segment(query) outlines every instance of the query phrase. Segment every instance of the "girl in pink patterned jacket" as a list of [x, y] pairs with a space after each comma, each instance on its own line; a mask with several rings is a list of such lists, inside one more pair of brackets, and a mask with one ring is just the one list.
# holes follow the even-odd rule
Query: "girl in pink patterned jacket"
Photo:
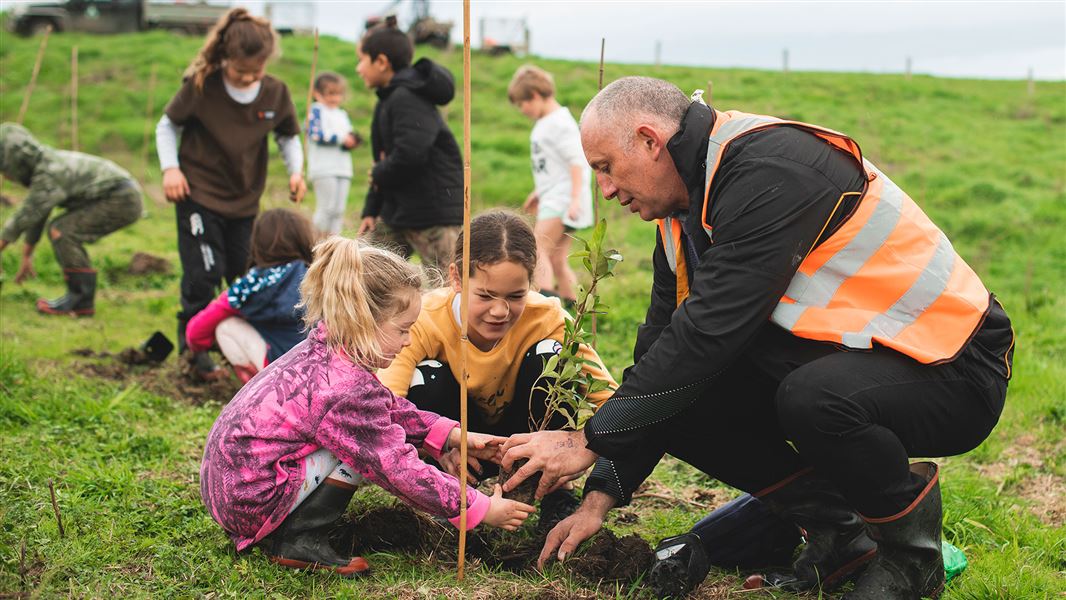
[[[314, 247], [314, 258], [301, 286], [301, 304], [311, 331], [307, 338], [256, 375], [221, 412], [208, 437], [201, 469], [201, 497], [212, 515], [241, 550], [257, 544], [279, 565], [296, 568], [327, 569], [349, 577], [363, 573], [370, 567], [363, 558], [340, 555], [329, 545], [328, 534], [334, 521], [344, 514], [358, 481], [365, 478], [430, 514], [448, 517], [457, 527], [460, 501], [458, 480], [418, 459], [417, 446], [434, 458], [460, 443], [457, 422], [417, 408], [382, 385], [373, 371], [386, 366], [410, 340], [409, 331], [421, 308], [421, 271], [393, 253], [335, 236]], [[483, 523], [507, 529], [517, 528], [533, 510], [531, 506], [502, 498], [498, 485], [491, 498], [470, 487], [467, 491], [467, 528]], [[470, 456], [494, 460], [504, 439], [470, 432], [467, 443]]]

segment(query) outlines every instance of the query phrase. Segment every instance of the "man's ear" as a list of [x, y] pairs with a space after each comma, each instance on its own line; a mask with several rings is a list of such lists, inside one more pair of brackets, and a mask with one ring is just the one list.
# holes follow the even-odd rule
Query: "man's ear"
[[662, 151], [665, 149], [665, 140], [658, 130], [654, 127], [648, 124], [642, 124], [637, 127], [636, 135], [639, 145], [649, 151], [653, 160], [657, 160]]
[[451, 263], [448, 268], [449, 282], [453, 290], [458, 293], [462, 291], [461, 276], [459, 269], [455, 263]]

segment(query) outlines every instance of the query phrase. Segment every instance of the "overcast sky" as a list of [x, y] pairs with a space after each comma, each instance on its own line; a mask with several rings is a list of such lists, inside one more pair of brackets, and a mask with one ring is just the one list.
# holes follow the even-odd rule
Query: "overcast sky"
[[[910, 56], [914, 72], [947, 76], [1024, 79], [1031, 67], [1037, 79], [1066, 79], [1066, 0], [1043, 2], [764, 2], [536, 0], [471, 0], [474, 47], [480, 39], [480, 18], [525, 19], [531, 31], [531, 50], [535, 55], [597, 61], [600, 37], [605, 37], [608, 61], [654, 63], [656, 43], [660, 42], [662, 63], [720, 67], [781, 68], [783, 49], [788, 49], [791, 70], [902, 72]], [[276, 19], [314, 20], [322, 32], [354, 40], [361, 34], [365, 16], [383, 13], [390, 1], [323, 0], [315, 3], [275, 2]], [[453, 42], [462, 40], [462, 2], [435, 0], [429, 4], [434, 17], [454, 21]], [[411, 2], [401, 2], [397, 8], [403, 26], [410, 20]], [[262, 1], [247, 3], [260, 8]]]

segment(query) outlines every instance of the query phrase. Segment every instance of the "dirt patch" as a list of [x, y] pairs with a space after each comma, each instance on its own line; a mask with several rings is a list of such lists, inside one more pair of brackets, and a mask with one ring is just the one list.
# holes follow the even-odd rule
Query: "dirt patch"
[[11, 207], [16, 205], [17, 203], [13, 198], [5, 194], [0, 194], [0, 206], [7, 207]]
[[241, 383], [229, 373], [228, 365], [223, 365], [226, 375], [218, 380], [209, 382], [196, 381], [185, 375], [176, 363], [153, 363], [141, 349], [130, 347], [114, 353], [86, 348], [74, 349], [71, 353], [84, 359], [75, 362], [75, 370], [88, 376], [137, 384], [149, 392], [178, 401], [198, 405], [211, 401], [226, 403], [241, 389]]
[[[716, 577], [714, 581], [706, 581], [687, 596], [687, 600], [722, 600], [739, 597], [738, 591], [741, 586], [742, 580], [737, 576], [727, 575], [720, 578]], [[763, 593], [762, 597], [766, 597]]]
[[[535, 493], [541, 478], [541, 473], [538, 472], [532, 476], [527, 478], [514, 489], [503, 494], [504, 498], [518, 501], [526, 504], [533, 505], [535, 501]], [[501, 468], [498, 478], [498, 482], [502, 486], [523, 466], [528, 462], [528, 459], [521, 459], [512, 464], [512, 471], [507, 471]]]
[[1066, 524], [1066, 480], [1054, 474], [1040, 474], [1025, 480], [1018, 486], [1018, 495], [1032, 503], [1031, 510], [1043, 523], [1053, 527], [1059, 527]]
[[580, 551], [568, 561], [569, 567], [575, 574], [592, 583], [603, 582], [633, 582], [642, 576], [651, 566], [654, 561], [654, 555], [649, 544], [638, 535], [634, 534], [619, 538], [610, 530], [604, 529], [597, 533], [586, 548]]
[[170, 262], [164, 258], [142, 252], [136, 252], [131, 259], [128, 270], [129, 274], [136, 275], [159, 274], [168, 274], [172, 272], [172, 266]]
[[[353, 555], [395, 551], [428, 555], [449, 563], [457, 560], [458, 532], [448, 521], [431, 518], [404, 505], [373, 508], [355, 517], [332, 533], [332, 540], [338, 549], [350, 550]], [[632, 583], [642, 576], [652, 564], [654, 557], [650, 544], [635, 534], [619, 538], [612, 531], [603, 529], [563, 564], [565, 568], [592, 585], [626, 583]], [[467, 534], [467, 559], [480, 561], [491, 568], [497, 568], [516, 573], [528, 573], [534, 569], [545, 540], [545, 534], [530, 535], [522, 531], [508, 532], [498, 529], [477, 528]]]
[[1045, 467], [1044, 452], [1037, 446], [1038, 442], [1037, 437], [1028, 433], [1017, 438], [1014, 444], [1006, 447], [1000, 455], [1001, 460], [991, 463], [977, 465], [978, 472], [985, 478], [996, 481], [1002, 482], [1012, 475], [1018, 466], [1026, 466], [1038, 471]]

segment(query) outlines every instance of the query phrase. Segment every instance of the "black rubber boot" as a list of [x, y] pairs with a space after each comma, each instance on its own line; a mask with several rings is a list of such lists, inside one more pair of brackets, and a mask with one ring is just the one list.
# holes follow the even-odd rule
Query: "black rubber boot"
[[701, 584], [708, 575], [711, 565], [703, 543], [698, 535], [692, 532], [663, 539], [655, 549], [656, 560], [649, 572], [648, 583], [656, 597], [660, 599], [673, 598], [682, 598]]
[[280, 526], [260, 543], [272, 562], [289, 568], [331, 571], [346, 577], [355, 577], [366, 573], [370, 569], [367, 561], [361, 557], [351, 557], [340, 554], [330, 545], [329, 534], [334, 524], [344, 513], [355, 491], [355, 486], [327, 478], [294, 510], [287, 516]]
[[63, 271], [67, 287], [67, 293], [59, 298], [51, 301], [42, 298], [37, 300], [36, 309], [43, 314], [71, 316], [79, 317], [84, 316], [92, 316], [94, 312], [94, 301], [97, 279], [96, 271], [89, 269], [72, 269]]
[[749, 577], [744, 588], [772, 587], [792, 592], [799, 592], [817, 589], [831, 590], [853, 577], [873, 559], [877, 551], [877, 545], [867, 534], [865, 524], [832, 483], [808, 471], [803, 471], [756, 495], [776, 514], [797, 524], [804, 532], [805, 543], [795, 561], [791, 572], [773, 572]]
[[539, 509], [540, 515], [537, 528], [540, 533], [547, 533], [562, 520], [574, 513], [581, 501], [576, 496], [573, 490], [559, 489], [545, 496], [541, 501]]
[[853, 591], [844, 596], [845, 600], [915, 600], [919, 598], [938, 598], [943, 591], [945, 580], [941, 541], [942, 508], [937, 465], [931, 462], [911, 464], [910, 471], [927, 483], [914, 501], [900, 513], [886, 518], [864, 518], [870, 535], [878, 543], [878, 555], [857, 582]]

